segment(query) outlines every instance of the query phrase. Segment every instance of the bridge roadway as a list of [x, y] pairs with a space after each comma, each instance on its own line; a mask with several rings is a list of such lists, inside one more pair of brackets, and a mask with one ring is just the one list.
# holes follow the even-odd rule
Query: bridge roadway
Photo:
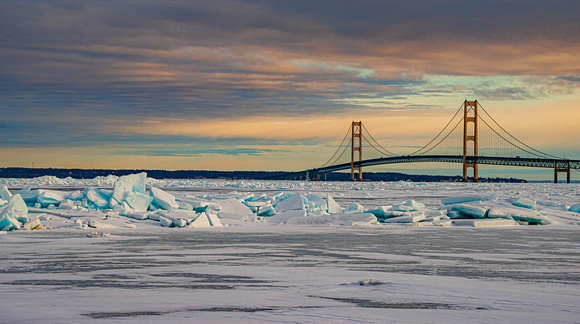
[[[557, 159], [506, 157], [467, 156], [467, 162], [480, 164], [544, 168], [550, 168], [558, 170], [569, 169], [580, 169], [580, 160]], [[417, 155], [415, 156], [403, 156], [379, 158], [353, 162], [355, 167], [359, 166], [364, 167], [387, 164], [421, 162], [434, 162], [463, 163], [463, 155]], [[319, 175], [331, 172], [349, 169], [351, 168], [351, 162], [326, 167], [286, 173], [269, 177], [265, 179], [272, 180], [307, 179], [316, 179]]]

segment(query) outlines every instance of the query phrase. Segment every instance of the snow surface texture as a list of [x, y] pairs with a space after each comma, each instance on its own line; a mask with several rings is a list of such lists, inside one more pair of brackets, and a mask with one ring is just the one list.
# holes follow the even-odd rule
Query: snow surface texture
[[105, 321], [154, 323], [163, 322], [387, 322], [539, 322], [576, 322], [580, 311], [580, 295], [577, 288], [580, 276], [580, 188], [578, 184], [388, 183], [180, 180], [154, 180], [141, 174], [124, 177], [112, 176], [87, 180], [61, 179], [46, 177], [31, 179], [0, 179], [0, 242], [4, 250], [0, 267], [0, 322], [25, 322], [48, 323]]

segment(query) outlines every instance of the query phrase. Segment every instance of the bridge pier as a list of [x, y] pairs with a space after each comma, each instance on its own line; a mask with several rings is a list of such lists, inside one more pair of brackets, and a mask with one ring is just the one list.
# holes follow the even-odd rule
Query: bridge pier
[[558, 183], [558, 173], [562, 172], [567, 174], [567, 183], [570, 183], [571, 181], [571, 172], [570, 168], [557, 168], [557, 166], [554, 170], [554, 183]]

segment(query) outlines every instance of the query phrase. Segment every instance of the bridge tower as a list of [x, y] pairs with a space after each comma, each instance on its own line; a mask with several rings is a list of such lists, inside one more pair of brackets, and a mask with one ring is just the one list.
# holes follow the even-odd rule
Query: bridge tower
[[[362, 121], [357, 122], [353, 121], [352, 124], [352, 128], [351, 133], [352, 137], [351, 142], [351, 180], [356, 182], [355, 175], [355, 169], [358, 169], [358, 173], [359, 181], [362, 181], [362, 166], [354, 167], [355, 157], [355, 152], [358, 151], [358, 161], [362, 161]], [[358, 138], [358, 140], [354, 139]]]
[[[468, 181], [468, 168], [473, 168], [474, 172], [472, 173], [474, 174], [473, 181], [478, 183], [478, 165], [476, 161], [472, 163], [468, 163], [467, 158], [468, 142], [471, 141], [473, 142], [473, 156], [476, 157], [478, 156], [478, 104], [477, 100], [473, 101], [464, 100], [464, 125], [463, 148], [463, 181], [466, 182]], [[468, 123], [473, 123], [473, 135], [468, 135]], [[474, 116], [468, 116], [469, 108], [473, 106]]]

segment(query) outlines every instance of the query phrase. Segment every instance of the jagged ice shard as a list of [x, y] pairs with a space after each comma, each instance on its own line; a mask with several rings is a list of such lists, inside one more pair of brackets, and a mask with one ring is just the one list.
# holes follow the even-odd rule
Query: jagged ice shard
[[150, 194], [153, 198], [153, 204], [167, 210], [175, 209], [179, 209], [180, 207], [176, 200], [175, 196], [172, 195], [158, 188], [152, 187], [150, 190]]
[[146, 193], [146, 173], [143, 173], [127, 175], [128, 176], [121, 176], [115, 183], [111, 200], [111, 205], [120, 204], [132, 192], [144, 194]]

